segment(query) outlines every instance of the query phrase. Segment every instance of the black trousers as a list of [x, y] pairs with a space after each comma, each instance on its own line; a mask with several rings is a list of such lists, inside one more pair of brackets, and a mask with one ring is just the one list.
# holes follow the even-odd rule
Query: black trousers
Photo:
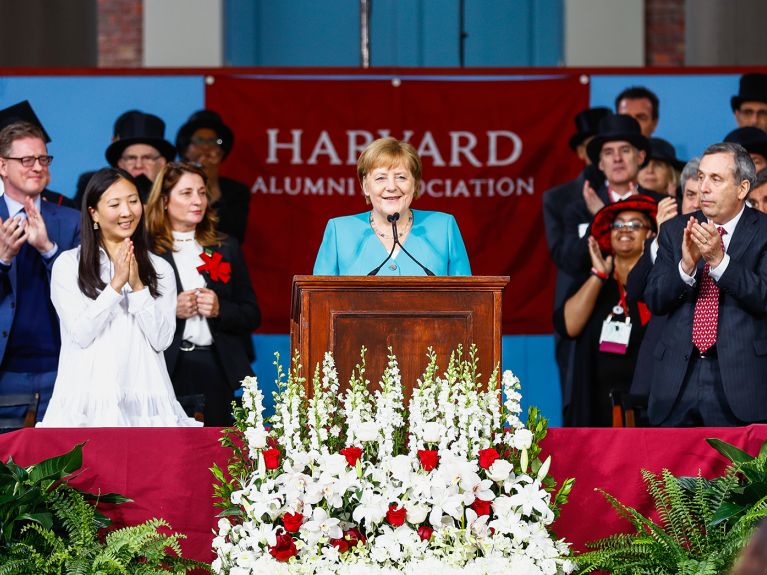
[[[216, 427], [230, 426], [233, 422], [231, 414], [232, 408], [233, 393], [227, 382], [215, 350], [211, 347], [207, 349], [195, 349], [191, 351], [179, 351], [174, 371], [171, 377], [175, 392], [183, 404], [187, 403], [182, 398], [198, 395], [205, 397], [204, 416], [204, 425]], [[193, 412], [193, 408], [185, 406], [189, 410]]]
[[680, 393], [675, 402], [670, 413], [661, 424], [662, 427], [724, 427], [745, 425], [746, 423], [736, 417], [730, 408], [725, 395], [722, 383], [718, 360], [716, 356], [702, 357], [693, 350], [693, 356], [690, 361]]

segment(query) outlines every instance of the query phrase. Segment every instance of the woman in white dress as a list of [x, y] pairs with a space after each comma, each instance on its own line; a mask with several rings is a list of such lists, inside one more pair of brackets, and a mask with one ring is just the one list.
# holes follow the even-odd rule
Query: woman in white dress
[[142, 206], [133, 178], [126, 172], [112, 167], [95, 172], [86, 189], [82, 214], [82, 243], [80, 247], [62, 253], [53, 266], [51, 284], [51, 298], [60, 320], [62, 343], [57, 377], [50, 405], [40, 427], [196, 426], [200, 424], [187, 416], [175, 398], [162, 353], [171, 343], [175, 329], [176, 286], [173, 271], [165, 261], [149, 252]]

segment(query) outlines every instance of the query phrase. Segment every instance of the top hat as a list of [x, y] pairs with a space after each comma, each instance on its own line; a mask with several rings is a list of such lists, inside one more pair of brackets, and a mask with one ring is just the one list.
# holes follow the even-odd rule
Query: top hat
[[42, 131], [45, 144], [49, 143], [51, 140], [31, 106], [28, 99], [1, 110], [0, 111], [0, 130], [14, 123], [21, 122], [26, 122], [37, 127]]
[[671, 165], [676, 171], [681, 171], [687, 163], [677, 158], [674, 146], [669, 142], [661, 138], [652, 137], [649, 139], [650, 145], [650, 150], [648, 154], [648, 160], [657, 160], [665, 162]]
[[176, 138], [176, 147], [180, 156], [183, 157], [184, 153], [191, 142], [191, 139], [195, 131], [202, 128], [207, 128], [213, 130], [221, 142], [219, 144], [223, 151], [223, 159], [227, 157], [233, 145], [234, 137], [232, 130], [224, 123], [219, 114], [211, 110], [201, 110], [192, 114], [184, 125], [180, 128]]
[[572, 135], [569, 141], [570, 148], [574, 150], [588, 138], [596, 134], [599, 122], [602, 118], [610, 114], [611, 110], [606, 107], [597, 107], [584, 110], [575, 116], [576, 133]]
[[173, 161], [177, 152], [173, 145], [164, 138], [165, 123], [157, 116], [140, 112], [136, 112], [125, 115], [121, 124], [115, 127], [119, 130], [115, 135], [118, 139], [107, 148], [105, 155], [108, 162], [111, 166], [115, 167], [124, 150], [128, 147], [135, 144], [145, 144], [156, 148], [167, 161]]
[[741, 127], [732, 131], [725, 137], [724, 141], [727, 142], [740, 144], [747, 152], [761, 155], [767, 160], [767, 133], [760, 129], [755, 127]]
[[645, 152], [645, 160], [642, 165], [646, 164], [648, 160], [649, 148], [650, 148], [648, 139], [642, 135], [639, 123], [632, 116], [621, 114], [611, 114], [602, 118], [599, 123], [597, 133], [587, 146], [587, 153], [591, 161], [594, 165], [598, 165], [602, 148], [605, 143], [613, 141], [627, 141], [632, 145], [640, 150]]
[[618, 214], [625, 211], [638, 211], [644, 213], [649, 217], [651, 225], [653, 231], [657, 231], [656, 221], [657, 207], [657, 202], [652, 197], [640, 194], [629, 197], [620, 201], [608, 204], [601, 209], [594, 217], [591, 227], [591, 234], [597, 241], [602, 252], [609, 254], [613, 252], [610, 239], [611, 226]]
[[744, 101], [753, 101], [767, 103], [767, 74], [757, 73], [751, 73], [742, 75], [739, 82], [739, 93], [731, 98], [731, 106], [733, 111], [738, 110]]

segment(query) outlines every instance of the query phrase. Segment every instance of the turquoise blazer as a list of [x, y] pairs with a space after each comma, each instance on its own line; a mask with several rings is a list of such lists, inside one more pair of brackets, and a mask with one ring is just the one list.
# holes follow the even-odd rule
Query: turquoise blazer
[[[388, 252], [376, 236], [369, 223], [370, 211], [360, 214], [335, 218], [328, 221], [316, 259], [313, 271], [314, 275], [342, 276], [353, 275], [366, 275], [387, 257]], [[411, 210], [413, 214], [413, 227], [402, 244], [409, 253], [438, 276], [470, 276], [471, 271], [467, 253], [455, 219], [452, 215], [433, 211]], [[377, 276], [425, 276], [425, 272], [405, 253], [400, 250], [378, 271]]]

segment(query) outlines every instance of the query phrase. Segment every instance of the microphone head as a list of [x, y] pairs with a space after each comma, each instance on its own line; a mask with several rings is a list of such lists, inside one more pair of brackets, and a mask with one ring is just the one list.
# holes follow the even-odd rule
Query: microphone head
[[395, 213], [387, 216], [387, 220], [391, 223], [398, 221], [399, 217], [400, 219], [400, 215], [399, 213]]

